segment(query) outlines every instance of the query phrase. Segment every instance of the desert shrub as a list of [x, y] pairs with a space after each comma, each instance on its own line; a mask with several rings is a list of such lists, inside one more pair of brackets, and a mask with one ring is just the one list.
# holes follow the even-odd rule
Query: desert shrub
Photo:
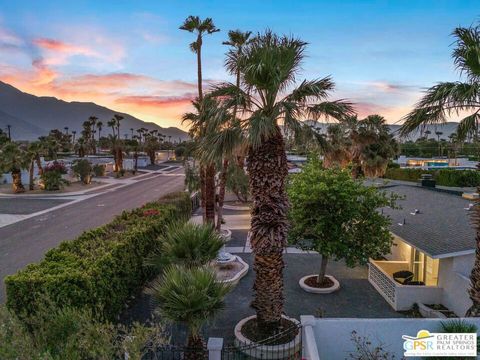
[[156, 274], [153, 270], [144, 266], [145, 260], [157, 246], [158, 236], [165, 231], [166, 225], [174, 220], [187, 217], [190, 213], [190, 199], [187, 193], [174, 193], [140, 208], [124, 212], [107, 225], [87, 231], [74, 240], [62, 242], [59, 246], [47, 252], [43, 261], [36, 264], [31, 264], [17, 273], [6, 278], [7, 306], [18, 315], [22, 316], [35, 312], [38, 306], [38, 298], [45, 295], [58, 304], [68, 304], [74, 307], [86, 307], [98, 316], [113, 319], [118, 315], [134, 291], [142, 286]]
[[0, 359], [5, 360], [28, 359], [62, 360], [67, 359], [77, 360], [86, 359], [107, 359], [124, 358], [125, 351], [129, 354], [129, 358], [140, 360], [150, 347], [161, 345], [166, 339], [161, 327], [157, 326], [149, 328], [136, 324], [130, 327], [99, 321], [89, 310], [70, 307], [57, 307], [47, 300], [43, 302], [38, 312], [20, 320], [16, 315], [7, 310], [4, 306], [0, 307]]
[[41, 179], [43, 182], [45, 190], [50, 191], [60, 190], [63, 186], [68, 185], [68, 181], [62, 178], [62, 175], [68, 173], [64, 163], [58, 161], [54, 161], [43, 168], [43, 174], [41, 175]]
[[81, 181], [85, 184], [90, 184], [93, 171], [92, 164], [86, 159], [80, 159], [74, 161], [72, 167], [73, 173], [74, 171], [75, 176], [79, 177]]
[[106, 172], [106, 170], [105, 165], [101, 164], [97, 164], [93, 165], [93, 172], [96, 177], [100, 177], [105, 176]]

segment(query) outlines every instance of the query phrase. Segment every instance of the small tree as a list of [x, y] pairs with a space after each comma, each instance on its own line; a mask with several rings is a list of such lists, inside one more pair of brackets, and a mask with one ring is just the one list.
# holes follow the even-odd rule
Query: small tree
[[82, 182], [87, 185], [90, 184], [93, 172], [93, 168], [91, 163], [86, 159], [80, 159], [74, 161], [72, 167], [73, 173], [74, 171], [75, 176], [79, 177]]
[[155, 299], [159, 304], [160, 313], [163, 318], [173, 322], [186, 324], [188, 331], [188, 335], [187, 346], [191, 349], [199, 349], [199, 352], [187, 352], [184, 359], [203, 359], [205, 355], [204, 350], [204, 344], [200, 332], [202, 326], [224, 307], [224, 298], [231, 288], [228, 285], [218, 282], [213, 271], [204, 267], [196, 268], [186, 268], [179, 266], [171, 266], [166, 269], [163, 278], [153, 286], [151, 291]]
[[310, 160], [299, 174], [293, 175], [288, 187], [288, 193], [292, 205], [289, 215], [292, 226], [289, 236], [291, 241], [303, 248], [319, 252], [322, 257], [317, 282], [320, 286], [324, 282], [327, 263], [329, 258], [337, 260], [343, 259], [349, 267], [366, 263], [370, 257], [378, 257], [389, 252], [392, 244], [392, 237], [389, 231], [390, 219], [379, 212], [379, 208], [387, 206], [395, 206], [396, 195], [388, 196], [374, 188], [364, 186], [361, 181], [353, 179], [349, 171], [336, 169], [323, 169], [320, 160]]
[[28, 168], [30, 164], [30, 158], [28, 153], [20, 146], [16, 143], [12, 142], [6, 142], [0, 149], [0, 173], [10, 173], [12, 177], [12, 184], [14, 193], [21, 193], [25, 192], [25, 189], [21, 179], [21, 171]]

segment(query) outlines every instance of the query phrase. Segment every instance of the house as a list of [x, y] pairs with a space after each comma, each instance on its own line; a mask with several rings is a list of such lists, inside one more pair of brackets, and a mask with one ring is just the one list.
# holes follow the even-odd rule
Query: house
[[394, 244], [385, 259], [369, 260], [369, 281], [393, 308], [398, 311], [410, 309], [414, 303], [435, 304], [442, 304], [462, 317], [471, 304], [468, 294], [470, 272], [473, 266], [475, 257], [475, 234], [471, 221], [472, 203], [457, 193], [428, 188], [417, 185], [405, 185], [392, 182], [384, 186], [385, 191], [395, 193], [405, 197], [397, 202], [402, 209], [383, 208], [382, 212], [390, 216], [392, 220], [391, 231], [394, 237]]

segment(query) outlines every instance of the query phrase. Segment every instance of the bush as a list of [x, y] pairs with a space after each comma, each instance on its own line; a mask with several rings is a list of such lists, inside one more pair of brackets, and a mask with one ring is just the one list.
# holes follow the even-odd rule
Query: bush
[[93, 169], [91, 163], [86, 159], [80, 159], [74, 161], [72, 167], [73, 173], [74, 171], [75, 176], [79, 177], [81, 181], [85, 184], [90, 184], [92, 175], [93, 173]]
[[473, 170], [455, 170], [451, 169], [429, 170], [417, 169], [395, 168], [388, 168], [384, 177], [388, 179], [410, 181], [415, 182], [419, 180], [422, 174], [431, 174], [436, 181], [437, 185], [457, 187], [471, 187], [480, 186], [480, 172]]
[[60, 190], [63, 186], [68, 185], [68, 181], [62, 178], [62, 175], [67, 173], [67, 170], [65, 166], [62, 162], [54, 161], [45, 167], [41, 176], [41, 180], [43, 181], [44, 187], [45, 190], [50, 191]]
[[153, 270], [144, 266], [144, 260], [157, 246], [158, 236], [164, 232], [167, 223], [190, 214], [190, 199], [187, 193], [175, 193], [137, 209], [123, 213], [107, 225], [85, 232], [73, 241], [66, 241], [46, 253], [45, 258], [41, 263], [31, 264], [16, 274], [9, 276], [5, 279], [7, 295], [7, 306], [18, 315], [32, 314], [38, 308], [38, 298], [45, 295], [58, 304], [66, 304], [76, 307], [86, 307], [99, 316], [111, 319], [118, 315], [133, 292], [155, 275]]
[[0, 307], [0, 359], [5, 360], [28, 359], [103, 359], [107, 360], [124, 358], [124, 353], [128, 352], [130, 359], [140, 360], [150, 347], [164, 344], [166, 339], [161, 328], [157, 326], [149, 328], [136, 324], [130, 328], [120, 325], [114, 325], [108, 322], [103, 323], [94, 317], [91, 311], [68, 307], [58, 308], [53, 306], [47, 299], [37, 313], [21, 320], [4, 307]]
[[97, 164], [93, 165], [93, 172], [96, 177], [101, 177], [105, 176], [106, 172], [106, 170], [105, 165], [101, 164]]

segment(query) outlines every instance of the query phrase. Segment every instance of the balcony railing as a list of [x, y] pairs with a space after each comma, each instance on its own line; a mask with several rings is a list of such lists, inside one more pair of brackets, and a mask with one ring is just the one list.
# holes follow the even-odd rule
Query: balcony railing
[[378, 261], [370, 260], [369, 265], [369, 272], [368, 277], [369, 281], [374, 287], [394, 309], [398, 311], [410, 309], [414, 303], [440, 303], [442, 296], [442, 288], [435, 286], [425, 286], [403, 285], [395, 281], [391, 274], [397, 271], [406, 269], [407, 262], [399, 261]]

